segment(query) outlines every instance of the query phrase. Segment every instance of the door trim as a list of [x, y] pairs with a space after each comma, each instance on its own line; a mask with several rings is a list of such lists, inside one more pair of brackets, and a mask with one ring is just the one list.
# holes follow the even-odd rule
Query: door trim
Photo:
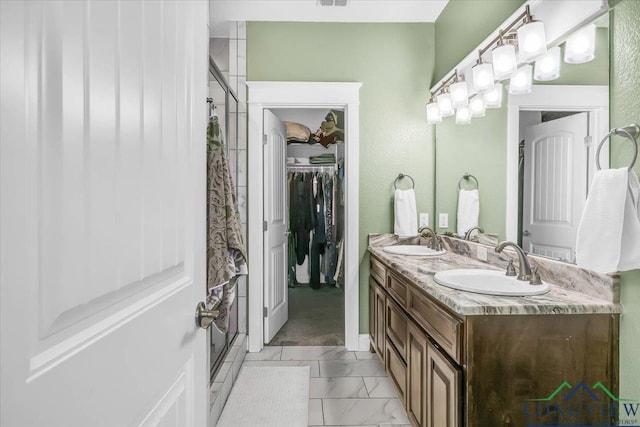
[[[509, 95], [508, 100], [507, 123], [506, 178], [506, 211], [505, 240], [517, 241], [518, 225], [518, 178], [520, 111], [580, 111], [589, 113], [589, 135], [593, 136], [592, 149], [589, 154], [589, 181], [592, 177], [592, 173], [595, 169], [595, 148], [600, 139], [607, 133], [609, 125], [609, 86], [557, 85], [534, 85], [530, 94], [526, 95]], [[605, 147], [601, 153], [602, 164], [609, 164], [609, 147]]]
[[358, 265], [359, 243], [359, 90], [363, 83], [359, 82], [246, 82], [249, 90], [248, 97], [248, 230], [247, 237], [248, 243], [249, 271], [256, 273], [249, 274], [248, 287], [248, 344], [250, 353], [262, 350], [264, 337], [263, 324], [263, 309], [264, 293], [262, 276], [264, 235], [263, 228], [263, 157], [262, 153], [263, 109], [288, 107], [303, 108], [345, 108], [345, 136], [347, 142], [345, 146], [345, 217], [349, 222], [346, 228], [344, 260], [345, 264], [345, 345], [348, 350], [356, 352], [359, 348], [359, 284]]

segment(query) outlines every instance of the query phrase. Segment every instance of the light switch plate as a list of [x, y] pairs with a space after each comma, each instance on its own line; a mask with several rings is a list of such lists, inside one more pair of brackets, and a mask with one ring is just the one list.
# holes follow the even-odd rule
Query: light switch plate
[[477, 249], [477, 259], [483, 261], [488, 261], [488, 253], [487, 248], [482, 246], [478, 246]]
[[446, 213], [440, 213], [439, 216], [439, 228], [448, 228], [448, 214]]
[[419, 218], [419, 227], [428, 226], [429, 226], [429, 214], [427, 213], [420, 213]]

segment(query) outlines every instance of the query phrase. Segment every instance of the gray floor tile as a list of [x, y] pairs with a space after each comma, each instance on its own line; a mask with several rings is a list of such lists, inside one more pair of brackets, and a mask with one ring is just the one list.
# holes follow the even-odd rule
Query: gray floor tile
[[322, 404], [322, 399], [309, 399], [309, 410], [308, 425], [324, 425], [323, 415]]
[[337, 377], [358, 376], [365, 377], [386, 376], [384, 368], [380, 362], [376, 359], [370, 360], [342, 360], [320, 361], [320, 376], [325, 377]]
[[368, 360], [373, 359], [377, 357], [375, 353], [367, 352], [369, 351], [364, 352], [358, 351], [359, 352], [355, 352], [355, 355], [358, 360]]
[[359, 377], [340, 377], [336, 378], [310, 378], [310, 398], [365, 398], [369, 397], [363, 379]]
[[355, 360], [356, 358], [354, 352], [348, 351], [344, 347], [334, 346], [285, 346], [282, 350], [282, 355], [281, 360]]
[[351, 426], [355, 425], [388, 424], [395, 425], [409, 423], [406, 413], [401, 403], [398, 399], [323, 399], [323, 412], [325, 425], [347, 425]]
[[[280, 360], [282, 351], [282, 346], [266, 346], [259, 352], [247, 353], [244, 359], [248, 361], [259, 360]], [[305, 360], [310, 360], [309, 358]]]
[[310, 377], [319, 377], [319, 368], [318, 361], [274, 361], [270, 360], [258, 361], [249, 361], [245, 360], [243, 366], [310, 366]]
[[387, 377], [364, 377], [363, 379], [368, 393], [370, 398], [398, 398], [397, 394], [389, 378]]

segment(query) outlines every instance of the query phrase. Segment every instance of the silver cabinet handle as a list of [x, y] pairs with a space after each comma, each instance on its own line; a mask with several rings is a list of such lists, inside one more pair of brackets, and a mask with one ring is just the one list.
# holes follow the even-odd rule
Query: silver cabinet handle
[[195, 314], [195, 320], [197, 326], [204, 329], [208, 329], [213, 321], [218, 317], [219, 311], [217, 310], [207, 310], [205, 304], [201, 301], [197, 306]]
[[530, 234], [531, 233], [527, 230], [524, 230], [523, 232], [523, 236], [529, 236]]

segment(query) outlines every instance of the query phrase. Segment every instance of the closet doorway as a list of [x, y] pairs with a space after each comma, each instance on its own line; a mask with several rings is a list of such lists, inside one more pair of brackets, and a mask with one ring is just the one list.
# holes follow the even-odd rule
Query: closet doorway
[[[250, 269], [264, 272], [262, 277], [249, 278], [249, 351], [259, 351], [265, 345], [344, 345], [350, 350], [359, 350], [358, 267], [358, 94], [361, 83], [248, 82], [249, 92], [249, 247]], [[311, 137], [322, 127], [326, 137], [334, 134], [330, 130], [336, 128], [340, 137], [332, 141], [324, 140], [324, 145], [299, 135], [300, 141], [287, 144], [287, 128], [283, 122], [298, 123], [294, 131], [306, 126]]]

